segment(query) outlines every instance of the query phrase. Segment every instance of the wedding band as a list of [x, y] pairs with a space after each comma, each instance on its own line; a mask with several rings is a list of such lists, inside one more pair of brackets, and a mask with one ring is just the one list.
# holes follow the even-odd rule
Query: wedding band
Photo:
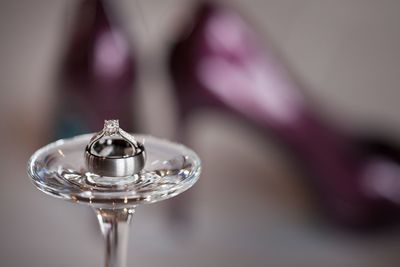
[[135, 140], [133, 136], [129, 134], [120, 128], [118, 120], [105, 120], [105, 122], [103, 130], [93, 136], [86, 147], [85, 154], [85, 158], [88, 170], [93, 173], [101, 176], [114, 177], [119, 177], [130, 176], [139, 172], [144, 168], [146, 158], [144, 145]]

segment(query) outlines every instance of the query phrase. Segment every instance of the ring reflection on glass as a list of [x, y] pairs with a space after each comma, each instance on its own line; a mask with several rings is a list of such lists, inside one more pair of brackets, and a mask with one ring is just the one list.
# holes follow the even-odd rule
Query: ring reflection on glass
[[135, 140], [133, 136], [119, 128], [118, 120], [106, 120], [104, 126], [103, 130], [93, 136], [86, 147], [85, 158], [88, 170], [93, 173], [101, 176], [114, 177], [119, 177], [130, 176], [139, 172], [144, 168], [146, 158], [144, 145]]

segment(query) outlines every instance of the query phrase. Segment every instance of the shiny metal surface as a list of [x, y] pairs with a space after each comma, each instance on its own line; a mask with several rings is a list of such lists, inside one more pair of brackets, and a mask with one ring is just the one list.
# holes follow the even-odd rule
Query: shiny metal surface
[[142, 170], [145, 164], [145, 153], [143, 145], [139, 143], [138, 148], [142, 148], [138, 154], [132, 155], [127, 157], [117, 158], [104, 157], [91, 154], [87, 149], [85, 152], [85, 157], [87, 166], [90, 171], [101, 176], [118, 177], [128, 176], [139, 172]]
[[119, 126], [118, 120], [106, 120], [104, 126], [103, 130], [93, 136], [85, 150], [85, 161], [89, 171], [101, 176], [114, 177], [120, 177], [129, 176], [140, 172], [145, 165], [146, 155], [144, 145], [134, 139], [134, 137], [122, 130]]

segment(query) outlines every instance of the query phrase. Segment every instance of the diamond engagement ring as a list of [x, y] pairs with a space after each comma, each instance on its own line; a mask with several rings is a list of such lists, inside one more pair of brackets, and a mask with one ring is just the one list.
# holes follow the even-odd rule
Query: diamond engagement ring
[[133, 136], [129, 134], [120, 128], [118, 120], [105, 120], [104, 126], [103, 130], [93, 136], [86, 147], [85, 154], [85, 158], [88, 170], [91, 172], [101, 176], [114, 177], [119, 177], [130, 176], [139, 172], [144, 168], [146, 155], [144, 145], [135, 140]]

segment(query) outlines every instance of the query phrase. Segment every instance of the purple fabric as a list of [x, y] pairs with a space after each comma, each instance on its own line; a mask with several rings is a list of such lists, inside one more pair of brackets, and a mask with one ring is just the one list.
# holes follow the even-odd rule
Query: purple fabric
[[[201, 5], [194, 19], [173, 48], [170, 60], [170, 71], [176, 90], [176, 96], [179, 101], [182, 120], [194, 109], [206, 106], [218, 108], [235, 113], [254, 123], [259, 127], [267, 131], [271, 131], [299, 157], [316, 186], [320, 202], [329, 216], [342, 223], [354, 226], [365, 226], [383, 222], [390, 222], [398, 210], [398, 206], [388, 200], [385, 192], [378, 193], [371, 180], [371, 155], [360, 156], [361, 151], [350, 138], [345, 137], [335, 128], [323, 121], [304, 96], [300, 87], [291, 77], [280, 61], [268, 46], [263, 43], [259, 36], [234, 10], [213, 4], [207, 3]], [[391, 174], [400, 180], [400, 171], [393, 169], [399, 167], [399, 162], [391, 158], [383, 160], [393, 165], [381, 165], [392, 170]], [[372, 180], [385, 179], [392, 182], [397, 180], [375, 175]]]

